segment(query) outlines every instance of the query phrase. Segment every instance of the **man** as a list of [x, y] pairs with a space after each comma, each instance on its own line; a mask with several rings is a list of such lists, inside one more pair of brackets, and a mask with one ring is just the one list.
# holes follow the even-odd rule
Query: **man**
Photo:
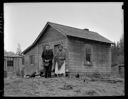
[[55, 67], [55, 75], [58, 76], [65, 75], [65, 66], [66, 54], [64, 50], [62, 45], [61, 44], [58, 46], [58, 50], [55, 56], [55, 62], [56, 60]]
[[51, 77], [51, 71], [52, 65], [53, 55], [53, 51], [51, 50], [49, 45], [47, 45], [49, 44], [45, 45], [44, 51], [42, 53], [42, 58], [45, 71], [45, 78], [50, 77]]

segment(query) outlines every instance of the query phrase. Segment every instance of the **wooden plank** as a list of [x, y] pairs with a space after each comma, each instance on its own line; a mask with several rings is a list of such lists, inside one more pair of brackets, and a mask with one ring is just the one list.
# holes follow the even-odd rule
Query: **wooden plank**
[[78, 47], [77, 45], [74, 47], [71, 45], [70, 44], [69, 51], [74, 52], [82, 53], [81, 52], [83, 51], [83, 47], [82, 46]]
[[79, 60], [83, 61], [85, 59], [83, 57], [77, 56], [69, 56], [69, 59], [72, 60], [78, 60], [81, 61]]
[[72, 52], [74, 51], [69, 51], [69, 56], [81, 56], [83, 54], [79, 52], [80, 53]]
[[[104, 71], [104, 72], [108, 71], [108, 69], [104, 69], [107, 67], [110, 67], [110, 63], [109, 58], [110, 58], [108, 54], [108, 52], [109, 52], [107, 47], [105, 46], [98, 45], [94, 45], [93, 48], [93, 60], [95, 63], [96, 67], [99, 67], [96, 69], [99, 69], [99, 71]], [[100, 67], [105, 67], [103, 68]]]
[[58, 40], [62, 39], [61, 40], [67, 37], [64, 36], [56, 30], [54, 28], [50, 27], [49, 26], [46, 32], [45, 30], [45, 33], [41, 39], [40, 39], [39, 43], [42, 42], [50, 42]]

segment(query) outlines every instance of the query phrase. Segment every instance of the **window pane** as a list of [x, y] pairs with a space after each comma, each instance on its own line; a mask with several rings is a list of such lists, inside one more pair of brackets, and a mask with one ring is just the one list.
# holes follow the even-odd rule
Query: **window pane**
[[90, 60], [91, 56], [90, 58], [91, 55], [90, 54], [86, 54], [86, 61], [89, 61], [90, 63], [91, 59]]
[[13, 66], [13, 60], [8, 60], [7, 62], [7, 66]]
[[91, 48], [86, 48], [85, 52], [86, 50], [85, 59], [85, 64], [90, 64], [91, 62]]

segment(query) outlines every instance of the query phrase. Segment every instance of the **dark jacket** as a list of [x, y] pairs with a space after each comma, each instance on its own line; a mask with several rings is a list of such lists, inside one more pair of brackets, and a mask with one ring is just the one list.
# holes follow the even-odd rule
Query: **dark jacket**
[[42, 60], [52, 60], [53, 58], [53, 51], [51, 50], [46, 50], [42, 52]]

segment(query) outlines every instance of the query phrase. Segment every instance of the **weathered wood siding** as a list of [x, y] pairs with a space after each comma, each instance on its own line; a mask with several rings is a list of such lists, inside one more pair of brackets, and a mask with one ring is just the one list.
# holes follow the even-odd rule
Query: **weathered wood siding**
[[72, 39], [68, 39], [68, 51], [69, 55], [68, 53], [69, 57], [69, 71], [72, 72], [82, 72], [83, 70], [83, 63], [84, 59], [83, 61], [84, 57], [84, 53], [83, 55], [84, 49], [84, 43], [81, 41], [74, 40]]
[[51, 42], [52, 44], [53, 41], [57, 41], [65, 38], [65, 36], [64, 36], [59, 32], [50, 26], [46, 29], [46, 30], [44, 34], [44, 36], [43, 34], [38, 43], [38, 44], [42, 43]]
[[[7, 75], [10, 76], [11, 76], [13, 75], [11, 74], [16, 75], [16, 72], [18, 72], [22, 66], [22, 57], [8, 57], [4, 57], [4, 70], [8, 72], [6, 73], [12, 73]], [[13, 60], [13, 66], [9, 67], [11, 66], [7, 66], [7, 61], [11, 59], [10, 58], [14, 59]]]
[[[29, 74], [35, 71], [40, 71], [38, 70], [43, 69], [42, 63], [42, 59], [41, 57], [43, 49], [43, 46], [47, 43], [49, 43], [51, 48], [54, 49], [54, 45], [61, 43], [63, 43], [64, 48], [66, 48], [66, 37], [64, 36], [56, 30], [53, 28], [49, 26], [42, 37], [40, 39], [36, 45], [29, 51], [25, 54], [25, 61], [26, 73]], [[35, 57], [35, 64], [30, 64], [30, 60], [29, 57], [30, 55], [34, 55]]]
[[[24, 58], [25, 62], [24, 60], [25, 64], [24, 62], [25, 66], [25, 74], [32, 74], [30, 73], [34, 72], [38, 70], [38, 47], [36, 46], [34, 47], [27, 53], [26, 54]], [[30, 64], [30, 55], [34, 55], [34, 64]]]
[[102, 45], [94, 43], [92, 46], [93, 46], [93, 63], [95, 67], [96, 69], [97, 67], [97, 71], [102, 72], [111, 72], [111, 47], [107, 45]]
[[56, 30], [53, 28], [49, 26], [48, 29], [47, 29], [42, 37], [42, 39], [41, 37], [38, 43], [38, 57], [39, 65], [39, 69], [43, 69], [42, 62], [42, 58], [41, 57], [44, 45], [47, 43], [49, 43], [51, 48], [52, 48], [54, 52], [54, 45], [61, 43], [62, 43], [65, 49], [66, 49], [66, 37], [64, 36]]
[[[74, 39], [70, 39], [72, 38], [68, 39], [68, 44], [69, 58], [69, 62], [70, 72], [97, 72], [95, 71], [100, 72], [111, 72], [111, 50], [110, 46], [103, 44], [101, 44], [93, 42], [89, 42], [82, 40], [84, 41], [77, 39], [78, 40]], [[85, 49], [86, 47], [90, 47], [91, 49], [91, 56], [92, 66], [87, 66], [84, 64], [85, 54]]]
[[14, 70], [15, 72], [20, 70], [22, 66], [22, 57], [20, 58], [14, 58]]

